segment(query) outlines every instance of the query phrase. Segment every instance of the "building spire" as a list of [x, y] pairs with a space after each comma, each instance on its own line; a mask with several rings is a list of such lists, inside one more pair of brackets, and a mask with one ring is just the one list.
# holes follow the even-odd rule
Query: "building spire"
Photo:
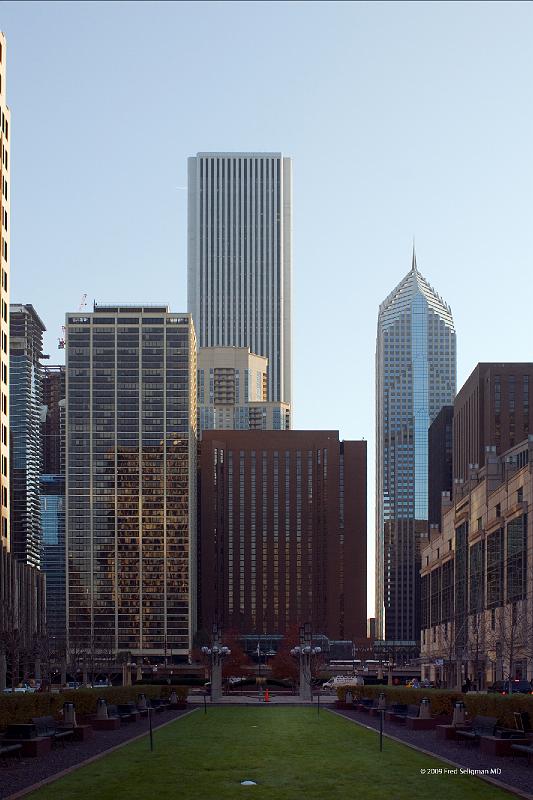
[[416, 257], [415, 242], [415, 238], [413, 235], [412, 259], [412, 265], [411, 269], [414, 273], [418, 272]]

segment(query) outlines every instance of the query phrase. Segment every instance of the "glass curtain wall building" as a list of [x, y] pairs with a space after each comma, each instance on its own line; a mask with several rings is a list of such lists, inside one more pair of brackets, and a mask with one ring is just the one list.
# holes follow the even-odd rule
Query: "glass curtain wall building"
[[135, 656], [188, 656], [196, 621], [196, 341], [191, 315], [170, 313], [166, 306], [95, 306], [94, 313], [66, 315], [66, 401], [67, 595], [69, 648], [128, 651]]
[[376, 625], [378, 638], [393, 641], [411, 642], [416, 648], [420, 637], [420, 541], [428, 533], [428, 428], [441, 408], [452, 403], [456, 392], [456, 337], [451, 310], [419, 272], [413, 250], [412, 269], [379, 307], [376, 353]]
[[35, 567], [41, 567], [42, 548], [39, 483], [42, 465], [41, 446], [42, 378], [42, 343], [45, 327], [32, 305], [13, 304], [10, 308], [10, 398], [11, 460], [11, 484], [12, 498], [11, 521], [11, 550], [17, 559]]
[[200, 153], [188, 159], [188, 309], [192, 313], [200, 347], [247, 347], [254, 353], [268, 358], [267, 401], [291, 404], [291, 261], [292, 195], [291, 160], [280, 153], [213, 153]]

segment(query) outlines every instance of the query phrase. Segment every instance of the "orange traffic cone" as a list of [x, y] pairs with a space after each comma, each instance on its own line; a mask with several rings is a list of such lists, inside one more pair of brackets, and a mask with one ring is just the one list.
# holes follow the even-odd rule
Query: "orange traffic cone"
[[264, 694], [264, 702], [267, 703], [269, 702], [269, 691], [267, 687]]

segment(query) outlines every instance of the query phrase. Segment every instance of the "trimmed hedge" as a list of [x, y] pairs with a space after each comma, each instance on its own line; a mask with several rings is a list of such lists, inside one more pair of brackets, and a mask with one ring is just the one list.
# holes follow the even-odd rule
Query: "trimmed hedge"
[[502, 696], [496, 693], [478, 694], [463, 694], [459, 692], [450, 690], [424, 689], [414, 689], [406, 687], [382, 686], [371, 685], [367, 686], [344, 685], [337, 688], [337, 697], [340, 702], [345, 703], [346, 694], [349, 690], [355, 698], [377, 698], [382, 690], [385, 694], [387, 704], [397, 703], [410, 704], [417, 704], [424, 698], [428, 698], [430, 702], [432, 715], [452, 715], [454, 706], [457, 701], [462, 700], [470, 717], [481, 716], [497, 717], [499, 725], [511, 728], [515, 727], [513, 712], [527, 711], [533, 719], [533, 696], [521, 694]]
[[33, 717], [46, 716], [57, 717], [65, 702], [71, 702], [75, 704], [76, 713], [80, 715], [95, 714], [97, 698], [104, 697], [109, 704], [117, 705], [126, 703], [132, 700], [136, 701], [139, 694], [143, 693], [150, 698], [167, 698], [173, 690], [181, 701], [186, 700], [188, 693], [187, 687], [181, 687], [134, 685], [136, 686], [106, 687], [90, 689], [67, 690], [60, 693], [42, 692], [8, 695], [0, 694], [0, 728], [5, 728], [10, 724], [30, 722]]

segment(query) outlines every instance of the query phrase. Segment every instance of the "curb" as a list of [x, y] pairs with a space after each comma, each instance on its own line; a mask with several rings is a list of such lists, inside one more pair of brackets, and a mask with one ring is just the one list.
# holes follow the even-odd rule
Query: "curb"
[[[116, 751], [145, 737], [149, 736], [149, 731], [136, 735], [136, 736], [73, 765], [11, 795], [7, 796], [4, 800], [17, 800], [53, 782]], [[192, 709], [177, 717], [167, 721], [152, 729], [154, 732], [176, 722], [197, 711], [199, 709]]]
[[[383, 732], [383, 737], [422, 753], [434, 759], [461, 769], [468, 769], [464, 765], [412, 744], [392, 735]], [[517, 788], [489, 776], [485, 775], [471, 775], [467, 777], [477, 778], [484, 781], [525, 800], [533, 800], [533, 795], [523, 792]], [[347, 717], [336, 710], [327, 707], [325, 710], [359, 726], [379, 735], [379, 730], [373, 727], [364, 724], [354, 719]]]

